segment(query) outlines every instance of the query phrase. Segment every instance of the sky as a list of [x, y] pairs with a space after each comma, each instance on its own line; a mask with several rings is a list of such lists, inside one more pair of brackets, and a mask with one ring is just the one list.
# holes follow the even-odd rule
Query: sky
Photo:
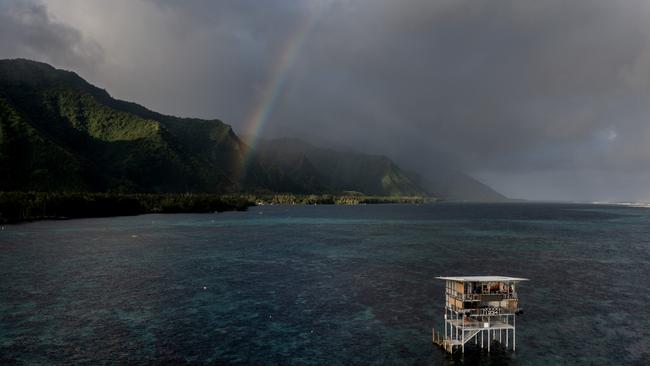
[[188, 0], [0, 0], [0, 58], [26, 57], [71, 70], [120, 99], [134, 101], [159, 112], [181, 116], [222, 119], [242, 135], [270, 137], [302, 137], [318, 144], [389, 156], [407, 169], [434, 172], [439, 165], [451, 166], [469, 174], [509, 197], [541, 200], [598, 201], [650, 201], [650, 2], [643, 0], [493, 0], [487, 1], [465, 0]]

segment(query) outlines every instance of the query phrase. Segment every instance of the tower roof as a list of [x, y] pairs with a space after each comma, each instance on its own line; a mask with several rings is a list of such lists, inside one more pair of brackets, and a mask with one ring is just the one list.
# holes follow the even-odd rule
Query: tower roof
[[448, 277], [440, 276], [435, 279], [447, 280], [459, 282], [513, 282], [526, 281], [529, 279], [523, 278], [514, 277], [498, 276], [468, 276]]

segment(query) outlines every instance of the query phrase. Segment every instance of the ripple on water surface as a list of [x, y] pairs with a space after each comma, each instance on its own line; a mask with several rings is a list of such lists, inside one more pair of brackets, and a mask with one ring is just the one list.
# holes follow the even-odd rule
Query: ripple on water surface
[[310, 364], [454, 364], [464, 360], [450, 358], [431, 344], [431, 327], [442, 328], [443, 287], [432, 278], [439, 275], [501, 274], [531, 278], [518, 289], [526, 313], [518, 319], [516, 355], [497, 348], [491, 355], [468, 351], [464, 364], [548, 365], [650, 364], [650, 209], [607, 206], [544, 204], [437, 204], [431, 205], [303, 206], [257, 206], [244, 213], [162, 215], [38, 222], [5, 227], [0, 236], [0, 364], [120, 363], [127, 364], [172, 363], [305, 365]]

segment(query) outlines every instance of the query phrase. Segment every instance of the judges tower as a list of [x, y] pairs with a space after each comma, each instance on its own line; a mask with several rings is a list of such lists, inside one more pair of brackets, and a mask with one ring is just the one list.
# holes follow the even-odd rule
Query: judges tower
[[443, 348], [450, 353], [459, 350], [464, 353], [466, 343], [471, 341], [490, 351], [490, 345], [492, 341], [497, 341], [514, 351], [516, 350], [516, 315], [523, 312], [520, 307], [516, 289], [517, 283], [528, 280], [524, 278], [497, 276], [463, 276], [461, 277], [437, 277], [437, 279], [445, 281], [445, 309], [444, 320], [445, 326], [444, 333], [439, 333], [433, 330], [433, 342]]

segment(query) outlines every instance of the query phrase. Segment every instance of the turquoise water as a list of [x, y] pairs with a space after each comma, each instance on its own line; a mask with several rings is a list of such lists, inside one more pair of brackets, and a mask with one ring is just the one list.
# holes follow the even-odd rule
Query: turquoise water
[[[650, 209], [586, 205], [533, 204], [440, 204], [430, 205], [310, 206], [256, 206], [246, 212], [163, 215], [39, 222], [6, 226], [0, 232], [0, 364], [220, 364], [333, 365], [402, 364], [567, 365], [650, 364]], [[443, 289], [435, 275], [509, 275], [531, 278], [518, 289], [525, 313], [517, 319], [517, 353], [497, 350], [490, 355], [470, 350], [463, 359], [449, 357], [431, 344], [431, 327], [442, 328]]]

